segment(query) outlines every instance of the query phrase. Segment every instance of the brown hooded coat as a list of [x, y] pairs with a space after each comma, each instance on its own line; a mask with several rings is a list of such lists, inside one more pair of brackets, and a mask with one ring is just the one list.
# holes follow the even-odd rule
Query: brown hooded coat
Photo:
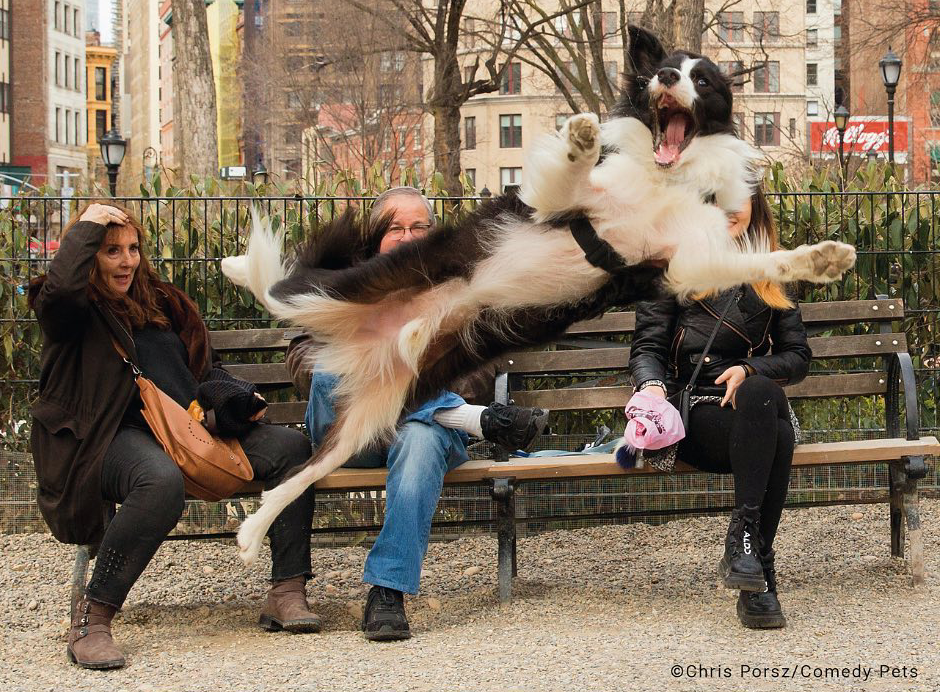
[[[99, 542], [104, 532], [108, 504], [101, 495], [102, 459], [118, 428], [136, 389], [130, 366], [117, 354], [111, 339], [116, 339], [134, 361], [137, 357], [133, 340], [127, 329], [104, 304], [89, 297], [88, 284], [95, 257], [106, 234], [106, 227], [92, 222], [80, 222], [71, 229], [48, 268], [48, 273], [29, 286], [32, 304], [44, 336], [38, 398], [32, 409], [31, 449], [39, 482], [38, 505], [55, 538], [65, 543], [92, 544]], [[189, 367], [198, 381], [203, 380], [212, 363], [207, 330], [194, 304], [182, 291], [163, 281], [157, 286], [161, 303], [174, 331], [178, 333], [189, 353]]]

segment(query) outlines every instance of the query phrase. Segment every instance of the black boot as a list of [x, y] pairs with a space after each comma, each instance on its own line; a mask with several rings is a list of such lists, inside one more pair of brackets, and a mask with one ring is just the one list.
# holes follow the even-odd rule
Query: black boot
[[762, 629], [779, 628], [784, 627], [786, 623], [777, 595], [774, 560], [776, 554], [771, 550], [763, 559], [765, 577], [767, 582], [767, 591], [755, 592], [741, 591], [739, 597], [736, 610], [739, 620], [748, 628]]
[[763, 591], [766, 587], [763, 565], [760, 558], [761, 542], [759, 527], [760, 508], [744, 505], [733, 510], [725, 544], [725, 551], [718, 568], [719, 574], [727, 588], [749, 591]]
[[511, 405], [506, 405], [494, 402], [481, 413], [481, 425], [484, 439], [498, 444], [509, 451], [521, 450], [530, 451], [535, 441], [545, 428], [549, 412], [540, 408], [527, 408]]
[[410, 628], [405, 614], [403, 592], [380, 586], [373, 586], [369, 592], [363, 616], [362, 627], [365, 637], [370, 640], [377, 641], [383, 641], [407, 639], [411, 637]]

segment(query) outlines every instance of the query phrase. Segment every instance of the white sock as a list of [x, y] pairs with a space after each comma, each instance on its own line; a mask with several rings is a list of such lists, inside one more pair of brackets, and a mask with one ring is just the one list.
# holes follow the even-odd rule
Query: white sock
[[483, 438], [481, 422], [481, 416], [486, 407], [477, 405], [464, 404], [454, 408], [437, 410], [433, 417], [436, 422], [445, 427], [463, 431], [478, 438]]

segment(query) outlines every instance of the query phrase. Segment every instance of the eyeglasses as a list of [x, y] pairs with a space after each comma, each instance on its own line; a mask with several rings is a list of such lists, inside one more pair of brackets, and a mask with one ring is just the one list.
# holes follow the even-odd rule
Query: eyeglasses
[[431, 225], [427, 223], [419, 223], [408, 226], [402, 226], [396, 225], [389, 228], [385, 235], [395, 240], [399, 240], [403, 238], [406, 231], [410, 231], [413, 237], [423, 237], [430, 231]]

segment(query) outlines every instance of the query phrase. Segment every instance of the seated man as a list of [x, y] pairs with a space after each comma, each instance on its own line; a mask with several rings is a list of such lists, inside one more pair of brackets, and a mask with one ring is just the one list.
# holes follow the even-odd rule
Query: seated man
[[[431, 521], [442, 492], [444, 474], [467, 460], [467, 433], [515, 449], [528, 449], [544, 428], [548, 415], [547, 411], [495, 404], [473, 405], [454, 392], [446, 391], [404, 415], [391, 447], [361, 454], [347, 462], [347, 467], [388, 467], [385, 520], [381, 531], [365, 563], [364, 581], [373, 585], [366, 602], [362, 625], [366, 639], [391, 640], [410, 638], [410, 631], [404, 608], [403, 591], [414, 595], [418, 590], [422, 562], [429, 543]], [[431, 203], [413, 187], [391, 188], [376, 199], [371, 212], [371, 219], [392, 218], [386, 232], [368, 240], [367, 256], [384, 253], [433, 231], [434, 219]], [[306, 423], [314, 445], [319, 445], [335, 418], [333, 395], [338, 377], [314, 368], [311, 358], [312, 338], [306, 335], [294, 339], [287, 350], [287, 365], [296, 386], [309, 394]], [[490, 400], [494, 392], [494, 366], [465, 378], [458, 389], [468, 393], [468, 398]]]

